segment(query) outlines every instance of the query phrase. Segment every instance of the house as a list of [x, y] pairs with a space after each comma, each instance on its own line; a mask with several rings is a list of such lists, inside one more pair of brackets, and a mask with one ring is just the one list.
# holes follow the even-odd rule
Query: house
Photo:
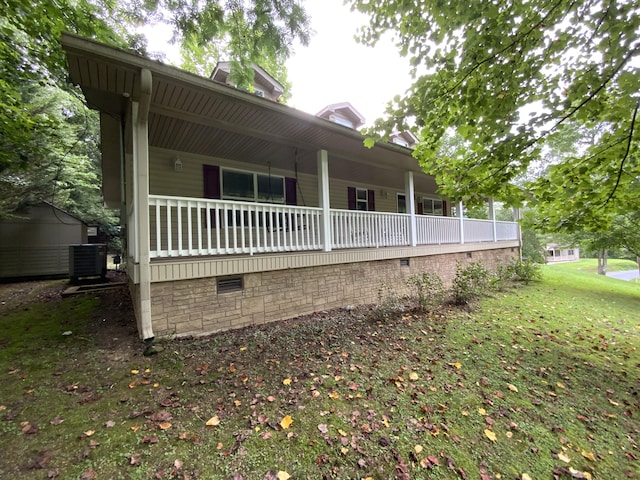
[[563, 262], [576, 261], [580, 259], [579, 253], [579, 249], [574, 247], [561, 246], [560, 244], [552, 243], [548, 243], [545, 248], [545, 255], [547, 263], [556, 263]]
[[285, 319], [319, 310], [377, 301], [378, 289], [384, 281], [402, 293], [410, 274], [433, 270], [450, 282], [455, 274], [456, 262], [481, 261], [490, 267], [518, 256], [520, 247], [518, 223], [450, 217], [452, 203], [439, 197], [434, 178], [423, 173], [409, 148], [384, 141], [365, 149], [362, 135], [354, 129], [193, 74], [90, 40], [64, 33], [62, 37], [71, 80], [82, 88], [88, 104], [100, 112], [104, 199], [110, 207], [121, 208], [126, 239], [124, 258], [141, 339], [170, 335], [195, 335]]
[[69, 276], [69, 245], [87, 243], [87, 226], [81, 220], [51, 204], [43, 201], [35, 205], [30, 206], [16, 213], [14, 217], [0, 220], [0, 279], [15, 279], [19, 278]]

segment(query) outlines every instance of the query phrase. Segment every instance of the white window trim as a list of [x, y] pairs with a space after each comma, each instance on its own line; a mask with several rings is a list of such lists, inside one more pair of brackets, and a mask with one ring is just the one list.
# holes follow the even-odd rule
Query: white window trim
[[[361, 211], [368, 211], [369, 209], [369, 202], [368, 195], [369, 197], [368, 189], [364, 188], [360, 188], [356, 187], [356, 210], [360, 210], [357, 206], [361, 203], [365, 203], [365, 209]], [[364, 193], [365, 191], [365, 199], [360, 199], [358, 193], [363, 191]]]
[[[426, 196], [422, 197], [423, 215], [440, 216], [444, 215], [444, 204], [441, 198], [430, 197]], [[436, 214], [435, 210], [434, 203], [437, 201], [441, 202], [441, 212]], [[430, 212], [427, 212], [427, 207], [426, 209], [425, 201], [431, 201], [431, 207]]]
[[[283, 197], [282, 201], [278, 200], [272, 200], [266, 203], [281, 204], [286, 204], [286, 192], [285, 177], [280, 175], [275, 175], [267, 173], [250, 171], [246, 170], [225, 167], [221, 167], [220, 180], [220, 190], [221, 198], [225, 200], [230, 200], [249, 201], [259, 203], [264, 203], [266, 202], [258, 199], [258, 176], [261, 175], [269, 177], [272, 179], [277, 178], [282, 180], [283, 192]], [[227, 195], [224, 192], [224, 172], [226, 171], [236, 172], [251, 175], [253, 178], [253, 190], [254, 194], [253, 198], [247, 197], [242, 197]]]

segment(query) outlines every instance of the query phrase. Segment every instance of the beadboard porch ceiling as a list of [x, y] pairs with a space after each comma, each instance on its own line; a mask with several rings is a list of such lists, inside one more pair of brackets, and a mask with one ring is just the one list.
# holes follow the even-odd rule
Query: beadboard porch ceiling
[[62, 43], [67, 55], [71, 80], [82, 88], [89, 106], [113, 117], [126, 118], [130, 102], [140, 98], [140, 70], [145, 68], [152, 72], [153, 81], [149, 120], [149, 142], [150, 146], [271, 166], [277, 168], [315, 174], [317, 170], [316, 157], [318, 149], [329, 151], [329, 171], [330, 177], [378, 185], [403, 185], [405, 171], [413, 171], [416, 190], [435, 193], [437, 187], [433, 178], [424, 174], [408, 149], [394, 144], [380, 143], [370, 149], [363, 146], [363, 136], [354, 130], [211, 80], [150, 59], [74, 35], [63, 34]]

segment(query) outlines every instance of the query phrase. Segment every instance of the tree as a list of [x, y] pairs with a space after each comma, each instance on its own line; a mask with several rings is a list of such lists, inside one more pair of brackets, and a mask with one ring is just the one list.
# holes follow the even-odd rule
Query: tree
[[[202, 46], [217, 39], [226, 42], [232, 60], [239, 66], [233, 71], [243, 80], [253, 74], [252, 63], [282, 62], [289, 53], [293, 38], [299, 38], [304, 44], [308, 39], [308, 17], [295, 0], [246, 0], [198, 2], [194, 0], [154, 0], [142, 2], [134, 0], [0, 0], [3, 14], [0, 21], [0, 187], [5, 195], [0, 201], [0, 216], [8, 214], [26, 199], [44, 193], [43, 178], [52, 179], [47, 169], [57, 164], [60, 171], [72, 167], [72, 158], [64, 153], [69, 145], [78, 142], [97, 142], [97, 130], [92, 138], [74, 137], [82, 132], [69, 128], [69, 118], [61, 117], [56, 109], [41, 102], [43, 98], [52, 99], [53, 90], [76, 92], [67, 83], [66, 61], [59, 39], [62, 32], [66, 31], [145, 54], [146, 47], [143, 37], [136, 33], [136, 27], [148, 21], [163, 21], [173, 25], [179, 40]], [[77, 193], [68, 193], [70, 201]]]
[[[421, 141], [414, 154], [427, 172], [435, 175], [443, 194], [455, 199], [479, 200], [485, 197], [496, 197], [516, 205], [526, 201], [544, 208], [547, 229], [606, 228], [616, 213], [640, 210], [640, 163], [638, 159], [637, 115], [640, 104], [640, 8], [634, 0], [547, 0], [540, 2], [518, 0], [465, 2], [426, 0], [418, 3], [395, 0], [348, 0], [352, 7], [370, 16], [370, 24], [360, 30], [359, 40], [373, 46], [385, 31], [394, 32], [401, 55], [409, 56], [415, 81], [404, 97], [397, 96], [387, 107], [388, 118], [377, 122], [370, 134], [381, 136], [418, 125]], [[598, 130], [595, 145], [575, 152], [550, 167], [547, 176], [520, 186], [514, 183], [540, 155], [547, 143], [574, 126]], [[450, 155], [437, 156], [444, 132], [449, 127], [465, 140]]]
[[[165, 12], [164, 20], [175, 27], [175, 39], [181, 44], [183, 57], [183, 66], [199, 73], [210, 74], [217, 60], [231, 60], [231, 81], [240, 88], [253, 88], [253, 63], [258, 64], [265, 68], [284, 85], [288, 84], [284, 67], [284, 62], [290, 55], [294, 39], [298, 39], [302, 45], [307, 45], [310, 38], [309, 18], [298, 0], [252, 0], [248, 1], [236, 0], [228, 2], [217, 1], [199, 2], [187, 0], [156, 0], [154, 12]], [[203, 73], [202, 69], [203, 64], [209, 66]]]

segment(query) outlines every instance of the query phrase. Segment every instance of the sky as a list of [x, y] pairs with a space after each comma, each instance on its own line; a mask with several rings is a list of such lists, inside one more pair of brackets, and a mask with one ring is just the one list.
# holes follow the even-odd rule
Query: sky
[[292, 96], [288, 103], [292, 107], [315, 115], [324, 107], [333, 103], [348, 102], [365, 117], [367, 126], [383, 115], [387, 103], [396, 95], [402, 95], [411, 85], [409, 61], [400, 57], [397, 49], [388, 38], [373, 47], [367, 47], [357, 43], [354, 38], [357, 28], [367, 23], [367, 17], [351, 11], [339, 0], [305, 0], [304, 5], [311, 17], [312, 30], [316, 32], [308, 47], [295, 46], [294, 54], [287, 62], [289, 79], [292, 84]]
[[[366, 120], [365, 126], [372, 125], [375, 120], [383, 115], [387, 103], [396, 95], [402, 95], [411, 85], [408, 60], [400, 58], [397, 49], [389, 39], [383, 39], [374, 47], [367, 47], [357, 43], [354, 38], [357, 28], [367, 23], [367, 16], [353, 12], [339, 0], [304, 0], [304, 5], [311, 18], [311, 28], [315, 32], [307, 48], [296, 43], [292, 57], [287, 61], [288, 77], [292, 85], [292, 95], [286, 104], [290, 106], [314, 115], [328, 105], [348, 101]], [[149, 39], [149, 51], [161, 51], [172, 64], [179, 64], [180, 59], [177, 47], [168, 44], [171, 34], [171, 28], [154, 25], [141, 29]]]

